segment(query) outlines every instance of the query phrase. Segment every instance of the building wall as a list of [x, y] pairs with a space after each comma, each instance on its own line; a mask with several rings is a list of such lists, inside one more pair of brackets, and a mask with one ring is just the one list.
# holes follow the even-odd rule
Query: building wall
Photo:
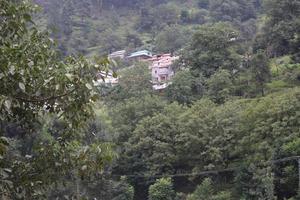
[[174, 73], [171, 67], [171, 65], [166, 67], [160, 68], [162, 67], [156, 67], [152, 68], [152, 81], [155, 82], [164, 82], [168, 81], [173, 77]]
[[174, 72], [172, 68], [173, 60], [173, 59], [170, 54], [162, 54], [164, 55], [155, 56], [157, 57], [152, 60], [151, 70], [152, 72], [152, 79], [153, 83], [163, 83], [169, 81], [174, 76]]
[[109, 55], [108, 57], [113, 59], [116, 58], [124, 59], [125, 57], [126, 51], [124, 50], [120, 50], [122, 51], [117, 51], [110, 54]]

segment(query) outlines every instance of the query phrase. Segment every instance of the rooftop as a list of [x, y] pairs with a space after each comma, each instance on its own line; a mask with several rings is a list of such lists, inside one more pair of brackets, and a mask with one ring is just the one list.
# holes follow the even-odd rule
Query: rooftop
[[152, 53], [150, 51], [146, 50], [140, 50], [142, 51], [138, 51], [130, 54], [131, 55], [127, 57], [130, 58], [132, 58], [141, 56], [145, 56], [152, 57]]
[[124, 50], [119, 50], [121, 51], [116, 51], [111, 53], [111, 54], [108, 55], [108, 57], [112, 58], [121, 57], [119, 58], [124, 58], [126, 53], [126, 51]]
[[126, 52], [125, 50], [119, 50], [121, 51], [116, 51], [111, 53], [110, 55], [123, 54], [127, 53]]

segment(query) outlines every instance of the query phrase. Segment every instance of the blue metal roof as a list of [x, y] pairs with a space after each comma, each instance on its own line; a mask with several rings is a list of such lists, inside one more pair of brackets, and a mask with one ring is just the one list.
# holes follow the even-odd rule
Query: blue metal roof
[[141, 56], [147, 56], [151, 57], [152, 55], [152, 53], [150, 51], [146, 50], [140, 50], [142, 51], [138, 51], [130, 54], [132, 55], [128, 56], [128, 58], [131, 58]]

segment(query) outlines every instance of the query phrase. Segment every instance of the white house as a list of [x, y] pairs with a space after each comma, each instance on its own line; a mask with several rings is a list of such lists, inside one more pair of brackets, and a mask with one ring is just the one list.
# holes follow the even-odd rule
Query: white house
[[165, 89], [170, 83], [171, 85], [171, 79], [174, 75], [175, 74], [173, 68], [172, 69], [172, 65], [178, 58], [179, 57], [174, 57], [170, 54], [159, 54], [161, 55], [157, 55], [153, 56], [151, 60], [148, 61], [152, 62], [150, 66], [151, 70], [152, 77], [153, 89], [158, 90]]
[[114, 86], [118, 84], [119, 82], [119, 77], [115, 77], [112, 72], [106, 72], [102, 71], [97, 74], [97, 81], [94, 82], [95, 86], [99, 86], [99, 85], [103, 84], [111, 86]]
[[126, 51], [124, 50], [119, 50], [121, 51], [116, 51], [108, 55], [108, 57], [112, 59], [117, 58], [124, 59], [126, 54]]

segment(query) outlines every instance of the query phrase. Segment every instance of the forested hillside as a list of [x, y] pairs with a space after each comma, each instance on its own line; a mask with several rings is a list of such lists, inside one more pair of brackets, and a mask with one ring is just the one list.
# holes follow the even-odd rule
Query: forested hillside
[[[33, 2], [0, 0], [0, 200], [38, 200], [42, 199], [59, 200], [300, 200], [300, 0], [37, 0]], [[175, 59], [166, 68], [174, 73], [165, 88], [156, 90], [153, 86], [154, 60], [163, 55]], [[140, 50], [147, 50], [156, 54], [148, 59], [131, 59], [126, 55], [115, 60], [106, 56], [111, 53], [123, 49], [130, 53]], [[117, 84], [109, 84], [105, 82], [110, 74], [117, 80]]]
[[52, 30], [52, 36], [58, 40], [60, 49], [64, 54], [79, 53], [86, 55], [104, 55], [116, 50], [125, 49], [133, 50], [145, 48], [156, 52], [177, 51], [181, 49], [187, 42], [194, 31], [200, 25], [211, 22], [226, 21], [232, 23], [242, 34], [240, 39], [247, 40], [251, 39], [256, 31], [256, 19], [261, 9], [261, 4], [260, 0], [252, 0], [226, 1], [220, 0], [212, 1], [204, 0], [200, 1], [194, 0], [175, 0], [163, 1], [157, 0], [137, 1], [125, 0], [127, 1], [93, 0], [64, 0], [66, 1], [52, 0], [46, 1], [40, 0], [36, 0], [43, 8], [43, 12], [39, 14], [36, 18], [40, 25]]

